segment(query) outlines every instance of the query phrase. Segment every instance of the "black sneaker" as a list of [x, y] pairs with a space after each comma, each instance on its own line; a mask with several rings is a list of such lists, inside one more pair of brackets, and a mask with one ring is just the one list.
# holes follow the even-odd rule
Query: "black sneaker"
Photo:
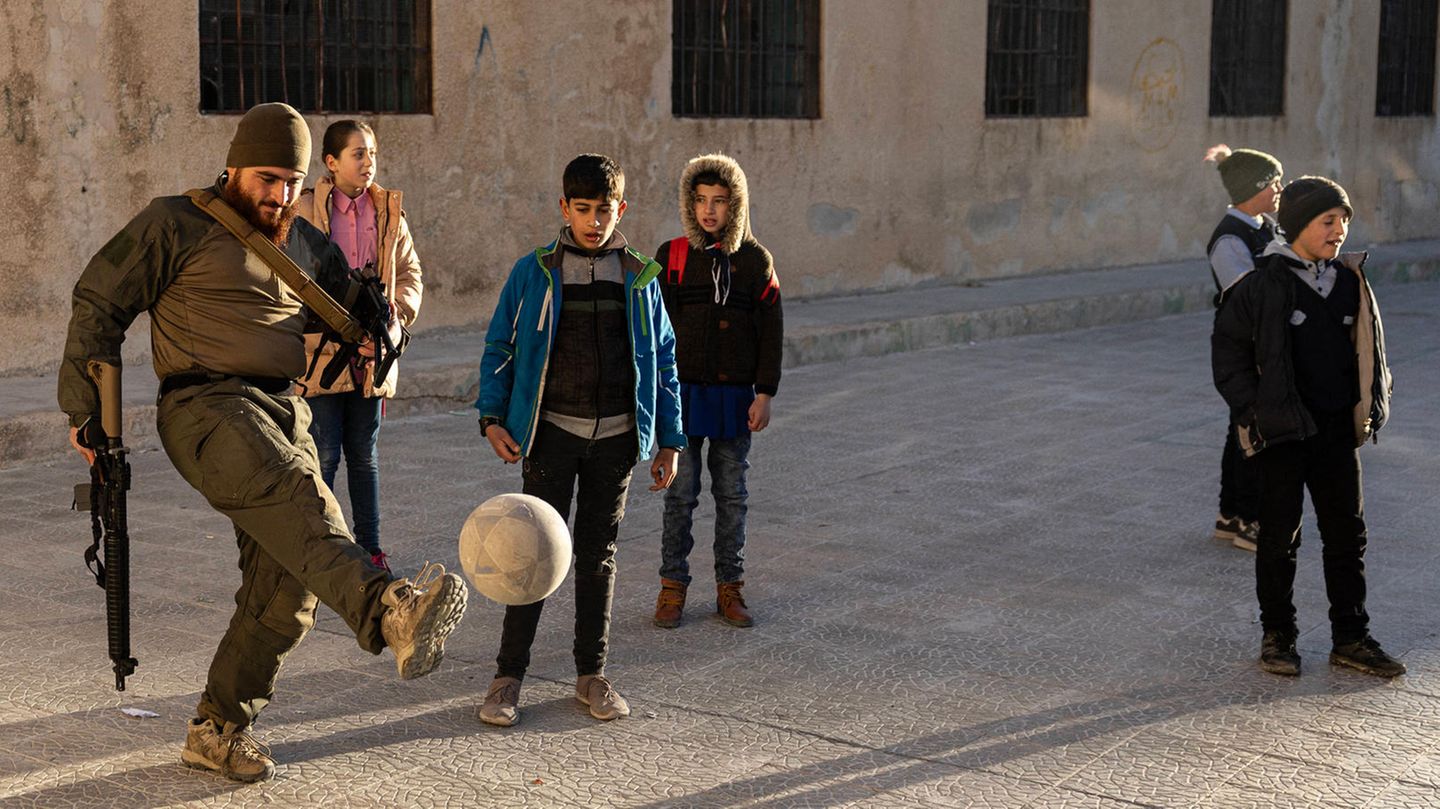
[[1215, 539], [1233, 541], [1240, 532], [1244, 522], [1239, 518], [1221, 513], [1216, 517], [1213, 534]]
[[1251, 521], [1239, 520], [1241, 526], [1232, 541], [1234, 547], [1251, 552], [1256, 552], [1258, 548], [1258, 538], [1260, 527], [1258, 521]]
[[1289, 676], [1299, 676], [1301, 669], [1301, 659], [1296, 649], [1296, 637], [1293, 633], [1272, 630], [1264, 632], [1260, 657], [1260, 668], [1264, 671], [1275, 674]]
[[1358, 641], [1335, 646], [1330, 655], [1330, 664], [1345, 666], [1376, 676], [1390, 678], [1406, 673], [1406, 667], [1403, 663], [1387, 654], [1374, 639], [1368, 636]]

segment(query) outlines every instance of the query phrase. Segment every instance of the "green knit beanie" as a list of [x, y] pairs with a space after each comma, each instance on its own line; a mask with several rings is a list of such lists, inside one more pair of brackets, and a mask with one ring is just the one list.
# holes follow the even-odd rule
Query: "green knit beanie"
[[1232, 203], [1238, 205], [1250, 199], [1283, 174], [1283, 168], [1280, 162], [1271, 155], [1260, 151], [1242, 148], [1231, 151], [1222, 144], [1213, 148], [1207, 158], [1216, 162], [1224, 185]]
[[240, 119], [228, 152], [225, 166], [234, 168], [255, 167], [276, 167], [305, 172], [309, 166], [311, 151], [311, 135], [307, 124], [299, 112], [285, 103], [273, 102], [256, 105], [249, 109]]

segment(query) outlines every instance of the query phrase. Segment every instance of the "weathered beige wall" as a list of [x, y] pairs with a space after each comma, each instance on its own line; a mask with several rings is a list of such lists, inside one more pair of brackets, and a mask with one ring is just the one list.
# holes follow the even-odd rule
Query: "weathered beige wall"
[[[1105, 0], [1093, 3], [1089, 117], [1074, 119], [985, 120], [983, 113], [985, 2], [826, 0], [823, 15], [823, 118], [815, 121], [675, 119], [670, 114], [669, 4], [660, 0], [534, 3], [434, 1], [434, 115], [375, 118], [383, 184], [403, 189], [429, 285], [420, 328], [468, 324], [487, 320], [497, 287], [516, 256], [556, 233], [560, 170], [578, 151], [609, 151], [628, 169], [630, 211], [621, 229], [647, 252], [678, 230], [673, 181], [685, 159], [704, 150], [725, 150], [740, 159], [751, 179], [757, 235], [774, 251], [788, 296], [798, 297], [1089, 267], [1197, 258], [1226, 200], [1213, 168], [1200, 162], [1205, 147], [1217, 141], [1275, 152], [1293, 177], [1309, 171], [1332, 174], [1349, 188], [1357, 209], [1356, 242], [1440, 237], [1440, 145], [1435, 118], [1376, 121], [1373, 113], [1378, 5], [1357, 0], [1295, 0], [1290, 6], [1286, 116], [1279, 118], [1208, 118], [1209, 4], [1184, 0]], [[0, 149], [6, 183], [0, 205], [11, 227], [0, 268], [0, 375], [52, 368], [61, 346], [70, 286], [86, 259], [149, 198], [206, 183], [219, 171], [236, 117], [198, 115], [196, 4], [187, 0], [134, 4], [79, 0], [11, 0], [0, 5], [4, 121]], [[145, 352], [143, 331], [135, 330], [131, 358]], [[310, 116], [317, 140], [330, 118]]]

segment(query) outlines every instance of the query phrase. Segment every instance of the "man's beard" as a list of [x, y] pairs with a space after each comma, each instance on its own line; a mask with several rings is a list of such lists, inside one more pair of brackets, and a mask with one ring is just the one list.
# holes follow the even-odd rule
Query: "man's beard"
[[228, 203], [268, 239], [278, 247], [283, 248], [287, 242], [290, 228], [297, 213], [297, 209], [294, 203], [281, 208], [278, 221], [272, 220], [260, 206], [241, 192], [238, 179], [231, 178], [222, 186], [222, 197]]

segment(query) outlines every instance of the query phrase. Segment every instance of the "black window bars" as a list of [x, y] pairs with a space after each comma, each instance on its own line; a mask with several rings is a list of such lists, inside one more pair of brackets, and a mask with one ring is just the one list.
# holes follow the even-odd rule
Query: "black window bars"
[[199, 29], [201, 112], [239, 113], [258, 103], [281, 100], [305, 112], [390, 113], [431, 113], [431, 13], [429, 0], [200, 0]]
[[820, 117], [820, 0], [673, 0], [672, 55], [672, 111], [678, 117], [815, 118]]
[[1380, 26], [1377, 63], [1376, 117], [1415, 116], [1432, 116], [1434, 111], [1437, 23], [1437, 0], [1382, 0], [1380, 8]]
[[1087, 102], [1090, 6], [1089, 0], [988, 0], [985, 87], [985, 113], [987, 117], [1078, 117], [1088, 114]]
[[1285, 85], [1287, 0], [1214, 0], [1212, 10], [1209, 115], [1215, 117], [1278, 116], [1284, 114]]

